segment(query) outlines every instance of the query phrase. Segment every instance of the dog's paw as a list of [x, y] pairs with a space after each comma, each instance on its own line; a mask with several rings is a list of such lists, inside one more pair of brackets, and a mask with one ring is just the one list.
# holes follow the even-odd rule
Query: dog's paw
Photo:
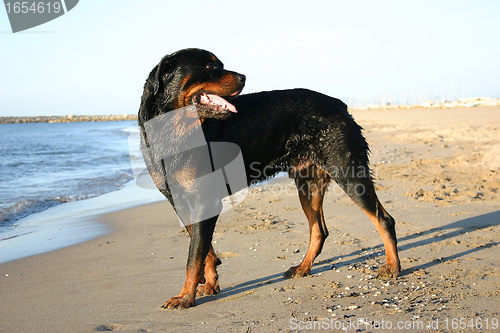
[[197, 296], [200, 297], [207, 296], [211, 296], [219, 293], [220, 291], [219, 285], [218, 284], [214, 286], [209, 284], [207, 284], [205, 283], [198, 286], [197, 291]]
[[293, 278], [302, 277], [306, 276], [310, 274], [310, 269], [302, 269], [299, 264], [299, 266], [292, 267], [285, 272], [283, 276], [288, 279], [289, 278]]
[[186, 295], [173, 297], [162, 306], [161, 307], [161, 308], [166, 309], [186, 309], [194, 305], [195, 301], [193, 297], [187, 293]]
[[377, 276], [378, 279], [384, 279], [384, 280], [398, 277], [400, 273], [400, 266], [395, 264], [384, 264], [380, 269]]

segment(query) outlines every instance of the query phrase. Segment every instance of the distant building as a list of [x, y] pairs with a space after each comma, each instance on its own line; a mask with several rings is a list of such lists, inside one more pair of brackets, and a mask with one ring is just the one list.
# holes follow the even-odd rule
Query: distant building
[[447, 101], [440, 102], [436, 100], [432, 100], [426, 99], [419, 103], [415, 101], [415, 104], [410, 104], [382, 103], [379, 102], [375, 103], [362, 100], [349, 100], [349, 106], [354, 109], [359, 109], [363, 110], [370, 109], [391, 109], [414, 108], [448, 108], [463, 107], [486, 106], [500, 106], [500, 98], [482, 97], [469, 97], [465, 98], [460, 98], [454, 101]]
[[500, 99], [496, 98], [486, 97], [469, 97], [467, 98], [459, 98], [458, 101], [460, 106], [468, 107], [469, 106], [495, 106], [500, 104]]

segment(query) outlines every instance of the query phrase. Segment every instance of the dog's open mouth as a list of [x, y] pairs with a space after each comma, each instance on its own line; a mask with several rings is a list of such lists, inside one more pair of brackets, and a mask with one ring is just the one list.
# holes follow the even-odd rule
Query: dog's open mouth
[[[217, 113], [226, 113], [230, 112], [237, 113], [235, 106], [230, 103], [224, 98], [220, 96], [214, 94], [206, 93], [201, 93], [194, 96], [193, 101], [196, 106], [204, 111], [212, 112]], [[238, 95], [238, 93], [232, 95], [229, 97], [234, 97]]]

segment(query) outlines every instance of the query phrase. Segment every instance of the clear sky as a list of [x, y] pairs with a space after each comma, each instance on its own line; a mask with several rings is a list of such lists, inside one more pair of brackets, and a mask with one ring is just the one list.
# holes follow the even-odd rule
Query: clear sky
[[444, 91], [445, 97], [480, 96], [500, 97], [500, 0], [454, 1], [363, 1], [305, 0], [199, 1], [150, 0], [134, 1], [112, 0], [81, 0], [75, 8], [59, 18], [24, 32], [13, 34], [5, 10], [0, 7], [0, 116], [112, 114], [137, 114], [144, 83], [148, 74], [164, 55], [186, 47], [204, 48], [216, 54], [229, 69], [245, 74], [247, 78], [246, 92], [300, 87], [313, 89], [344, 100], [359, 98], [376, 100], [389, 94], [398, 98], [412, 95], [431, 98]]

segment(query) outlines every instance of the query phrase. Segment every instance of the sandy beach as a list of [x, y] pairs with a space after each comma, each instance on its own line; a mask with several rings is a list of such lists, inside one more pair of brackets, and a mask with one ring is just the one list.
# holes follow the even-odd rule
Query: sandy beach
[[330, 235], [309, 277], [286, 280], [281, 277], [289, 267], [300, 262], [308, 247], [308, 224], [300, 206], [292, 180], [282, 177], [270, 183], [250, 188], [247, 198], [238, 206], [221, 216], [214, 236], [214, 247], [223, 264], [219, 268], [221, 294], [197, 299], [195, 307], [185, 310], [164, 310], [159, 307], [171, 297], [177, 295], [183, 285], [189, 240], [167, 200], [100, 216], [99, 222], [107, 225], [114, 231], [91, 241], [0, 265], [0, 332], [85, 332], [106, 331], [129, 332], [215, 332], [272, 332], [305, 331], [311, 328], [358, 332], [402, 331], [425, 332], [477, 331], [494, 332], [500, 329], [500, 148], [500, 107], [451, 109], [352, 110], [353, 117], [363, 128], [371, 149], [371, 163], [381, 201], [395, 219], [402, 269], [401, 277], [384, 282], [375, 278], [378, 269], [385, 261], [382, 242], [369, 219], [333, 183], [325, 198], [324, 210]]

